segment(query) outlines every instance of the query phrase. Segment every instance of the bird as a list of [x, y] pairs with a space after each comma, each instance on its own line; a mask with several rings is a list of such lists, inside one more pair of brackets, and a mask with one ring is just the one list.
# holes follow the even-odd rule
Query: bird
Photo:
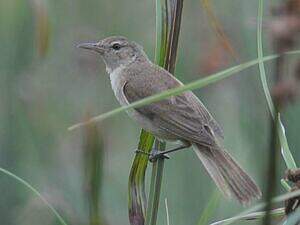
[[[229, 154], [222, 144], [222, 141], [224, 137], [222, 129], [197, 96], [191, 91], [186, 91], [178, 95], [136, 108], [127, 111], [128, 115], [140, 125], [144, 130], [151, 132], [157, 139], [165, 141], [180, 141], [181, 146], [171, 150], [162, 152], [152, 152], [151, 156], [153, 161], [158, 157], [164, 157], [165, 154], [192, 146], [196, 154], [202, 163], [204, 167], [223, 195], [228, 198], [234, 198], [241, 204], [245, 205], [261, 197], [261, 192], [259, 188], [252, 179]], [[122, 36], [110, 36], [99, 41], [82, 43], [77, 46], [80, 48], [87, 49], [97, 53], [101, 56], [106, 66], [106, 70], [109, 75], [112, 89], [120, 105], [124, 106], [147, 97], [160, 93], [169, 89], [180, 87], [184, 84], [177, 79], [173, 75], [163, 68], [150, 61], [143, 49], [141, 45]]]

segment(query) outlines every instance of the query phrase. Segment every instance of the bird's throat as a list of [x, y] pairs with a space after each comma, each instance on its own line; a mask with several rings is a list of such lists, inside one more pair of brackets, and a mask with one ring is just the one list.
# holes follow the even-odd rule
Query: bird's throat
[[121, 83], [120, 85], [122, 78], [121, 80], [122, 70], [127, 66], [123, 65], [120, 65], [120, 66], [112, 70], [107, 68], [107, 72], [109, 73], [110, 77], [111, 85], [113, 90], [116, 95], [118, 93], [116, 93], [120, 88]]

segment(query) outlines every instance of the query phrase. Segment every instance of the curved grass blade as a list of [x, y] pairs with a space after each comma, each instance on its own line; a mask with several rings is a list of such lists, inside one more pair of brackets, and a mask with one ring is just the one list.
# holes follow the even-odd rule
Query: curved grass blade
[[262, 28], [263, 10], [264, 2], [263, 0], [259, 0], [258, 6], [257, 23], [257, 52], [259, 61], [259, 65], [260, 77], [263, 88], [271, 114], [273, 120], [270, 121], [270, 129], [271, 127], [270, 134], [271, 134], [268, 153], [268, 165], [267, 163], [268, 175], [266, 180], [267, 184], [266, 189], [266, 194], [265, 198], [267, 203], [265, 208], [266, 212], [263, 220], [263, 224], [267, 225], [271, 224], [271, 215], [270, 215], [272, 208], [271, 204], [271, 200], [275, 193], [276, 187], [276, 176], [277, 158], [278, 139], [277, 135], [278, 125], [279, 120], [278, 117], [278, 110], [277, 105], [273, 103], [271, 95], [268, 88], [265, 70], [264, 63], [260, 60], [263, 58], [262, 35]]
[[[263, 88], [265, 95], [269, 108], [270, 111], [273, 118], [274, 119], [276, 115], [274, 114], [278, 112], [276, 112], [268, 86], [266, 76], [263, 59], [262, 35], [262, 22], [263, 6], [263, 2], [264, 1], [260, 0], [259, 3], [260, 4], [258, 20], [257, 35], [257, 39], [258, 55], [259, 63], [260, 77]], [[290, 151], [289, 147], [285, 133], [285, 129], [281, 121], [280, 116], [279, 114], [278, 117], [278, 134], [281, 147], [281, 152], [287, 167], [287, 168], [292, 169], [298, 168], [297, 167], [295, 161]]]
[[0, 172], [1, 172], [6, 175], [12, 178], [26, 187], [34, 194], [43, 201], [45, 205], [50, 209], [57, 219], [62, 225], [67, 225], [67, 224], [57, 211], [54, 208], [38, 191], [27, 182], [21, 178], [14, 174], [3, 168], [0, 168]]
[[221, 196], [219, 191], [217, 190], [215, 190], [211, 196], [209, 201], [206, 206], [198, 222], [198, 225], [207, 225], [209, 220], [213, 215], [217, 207]]
[[[268, 105], [271, 114], [274, 120], [275, 120], [275, 118], [278, 123], [277, 125], [276, 123], [277, 131], [281, 148], [281, 153], [288, 169], [293, 169], [297, 168], [295, 161], [290, 151], [289, 147], [285, 133], [285, 129], [281, 121], [280, 116], [280, 115], [275, 108], [268, 86], [266, 76], [265, 70], [264, 63], [262, 40], [262, 30], [263, 8], [263, 1], [259, 0], [258, 22], [257, 25], [257, 43], [258, 57], [259, 63], [260, 77], [262, 85]], [[283, 180], [281, 180], [282, 185], [283, 183], [284, 188], [288, 188], [290, 186]]]
[[265, 70], [263, 59], [262, 37], [262, 25], [263, 5], [263, 1], [261, 0], [259, 0], [259, 11], [258, 15], [257, 32], [257, 51], [259, 63], [257, 64], [259, 65], [260, 77], [261, 81], [265, 96], [266, 97], [269, 108], [270, 111], [273, 118], [275, 117], [275, 108], [272, 99], [271, 94], [270, 94], [267, 82]]
[[[253, 213], [266, 207], [266, 202], [262, 202], [242, 212], [237, 215], [226, 220], [219, 224], [225, 225], [229, 225], [234, 223], [238, 221], [243, 216], [245, 216], [251, 213]], [[283, 194], [276, 197], [271, 200], [271, 202], [272, 204], [282, 202], [286, 200], [300, 195], [300, 190], [296, 190], [298, 191], [295, 191]], [[215, 225], [215, 223], [213, 223], [209, 225]]]
[[[262, 212], [256, 212], [250, 213], [246, 215], [238, 216], [227, 219], [221, 220], [213, 223], [210, 225], [219, 225], [223, 224], [232, 220], [240, 221], [251, 220], [257, 220], [261, 219], [265, 217], [266, 213], [265, 211], [260, 211]], [[285, 216], [285, 213], [284, 208], [279, 208], [270, 211], [270, 214], [272, 218], [280, 218]]]
[[[143, 99], [132, 103], [126, 106], [120, 107], [113, 110], [92, 118], [89, 120], [84, 122], [78, 123], [68, 128], [68, 130], [73, 130], [94, 122], [101, 121], [116, 115], [120, 113], [133, 108], [137, 108], [145, 105], [165, 99], [172, 96], [181, 94], [183, 92], [196, 89], [201, 88], [219, 81], [224, 79], [244, 70], [253, 66], [257, 64], [261, 61], [266, 62], [278, 58], [279, 56], [277, 53], [272, 55], [266, 56], [261, 59], [262, 60], [256, 59], [234, 66], [229, 68], [213, 74], [205, 78], [199, 79], [195, 81], [177, 88], [171, 89], [163, 92]], [[294, 51], [290, 51], [283, 54], [289, 55], [293, 55], [300, 54], [300, 50], [296, 50]]]

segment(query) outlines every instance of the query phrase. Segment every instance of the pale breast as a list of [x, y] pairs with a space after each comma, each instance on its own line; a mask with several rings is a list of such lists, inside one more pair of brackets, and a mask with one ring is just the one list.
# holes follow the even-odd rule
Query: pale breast
[[125, 105], [127, 105], [127, 102], [123, 95], [122, 89], [125, 83], [125, 78], [126, 77], [122, 76], [122, 72], [124, 68], [125, 67], [121, 66], [116, 69], [112, 71], [111, 70], [110, 76], [111, 86], [114, 93], [117, 99], [122, 106]]
[[120, 67], [119, 67], [111, 72], [110, 75], [110, 79], [112, 88], [116, 96], [117, 93], [115, 93], [119, 90], [120, 86], [121, 79], [120, 78], [120, 74], [123, 68], [122, 67], [121, 65]]

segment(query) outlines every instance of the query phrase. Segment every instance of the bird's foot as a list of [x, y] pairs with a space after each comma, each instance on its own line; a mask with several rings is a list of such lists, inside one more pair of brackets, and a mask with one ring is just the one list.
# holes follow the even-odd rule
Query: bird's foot
[[150, 154], [149, 156], [149, 160], [150, 162], [154, 162], [158, 159], [160, 158], [161, 159], [170, 159], [169, 155], [163, 151], [159, 151], [155, 149], [153, 149]]
[[156, 160], [160, 158], [163, 159], [168, 159], [170, 158], [168, 154], [167, 154], [163, 151], [159, 151], [155, 149], [153, 149], [150, 153], [140, 150], [136, 150], [135, 153], [141, 153], [146, 155], [149, 156], [149, 161], [151, 162], [155, 162]]

